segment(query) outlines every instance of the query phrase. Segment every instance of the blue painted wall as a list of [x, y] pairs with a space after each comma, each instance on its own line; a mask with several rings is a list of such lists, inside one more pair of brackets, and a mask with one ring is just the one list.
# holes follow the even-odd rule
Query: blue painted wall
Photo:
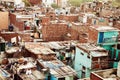
[[[89, 74], [90, 74], [90, 70], [89, 69], [91, 69], [91, 63], [92, 63], [92, 61], [91, 58], [86, 57], [88, 56], [88, 53], [85, 52], [79, 49], [79, 48], [76, 48], [75, 63], [74, 67], [78, 75], [79, 78], [81, 78], [81, 75], [82, 75], [82, 68], [83, 66], [87, 69], [85, 71], [86, 74], [85, 74], [85, 77], [89, 77], [90, 75]], [[81, 54], [81, 53], [83, 53]], [[83, 55], [82, 55], [83, 54]], [[91, 56], [90, 57], [91, 57]]]
[[[113, 45], [117, 44], [117, 38], [119, 33], [118, 31], [108, 31], [108, 32], [104, 32], [104, 33], [103, 32], [99, 32], [99, 34], [98, 34], [98, 42], [97, 42], [99, 46], [99, 43], [105, 43], [105, 44], [100, 45], [102, 47], [107, 50], [110, 51], [110, 54], [109, 54], [111, 56], [110, 58], [113, 59], [113, 61], [110, 62], [110, 66], [114, 68], [117, 68], [118, 62], [114, 61], [114, 55], [116, 54], [116, 60], [117, 59], [120, 51], [120, 50], [116, 50], [116, 53], [114, 48], [112, 48]], [[116, 38], [113, 38], [113, 37], [116, 37]], [[104, 38], [107, 38], [106, 40]], [[103, 35], [103, 34], [105, 34]], [[106, 44], [107, 43], [107, 44]]]
[[[114, 38], [112, 37], [117, 37], [119, 33], [117, 32], [119, 31], [109, 31], [107, 32], [99, 32], [98, 34], [98, 38], [97, 42], [98, 44], [101, 43], [113, 43], [110, 45], [116, 44], [117, 41], [115, 40], [118, 38]], [[106, 38], [106, 39], [105, 40], [105, 38]]]
[[112, 50], [111, 57], [112, 59], [116, 58], [116, 61], [114, 61], [113, 66], [113, 68], [117, 68], [118, 67], [118, 63], [120, 59], [120, 50], [116, 48], [113, 47]]
[[53, 75], [52, 74], [50, 80], [58, 80], [58, 78], [57, 78]]

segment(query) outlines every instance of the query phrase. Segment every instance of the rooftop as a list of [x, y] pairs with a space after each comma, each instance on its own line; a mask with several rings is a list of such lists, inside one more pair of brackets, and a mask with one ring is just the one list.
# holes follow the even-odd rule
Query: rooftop
[[40, 44], [51, 49], [57, 49], [55, 50], [64, 49], [70, 46], [70, 44], [74, 46], [77, 44], [77, 41], [56, 41], [52, 42], [43, 42]]
[[119, 29], [113, 27], [107, 26], [89, 26], [92, 28], [97, 30], [98, 31], [102, 32], [113, 31], [120, 31]]
[[78, 44], [77, 47], [83, 50], [94, 57], [96, 57], [107, 56], [108, 54], [108, 52], [103, 48], [99, 46], [93, 45], [95, 44], [85, 43], [80, 43], [82, 44]]
[[40, 59], [37, 61], [45, 68], [49, 68], [50, 69], [50, 73], [56, 77], [61, 78], [65, 76], [74, 75], [76, 75], [76, 73], [71, 67], [64, 65], [61, 61], [57, 60], [49, 61], [43, 61]]
[[54, 52], [50, 49], [41, 45], [42, 44], [38, 43], [32, 42], [34, 43], [30, 42], [26, 42], [25, 45], [26, 49], [30, 50], [29, 51], [34, 53], [35, 54], [55, 54], [55, 52]]
[[91, 73], [94, 74], [103, 80], [120, 80], [120, 77], [117, 76], [117, 69], [109, 69], [105, 70], [101, 70], [93, 72]]

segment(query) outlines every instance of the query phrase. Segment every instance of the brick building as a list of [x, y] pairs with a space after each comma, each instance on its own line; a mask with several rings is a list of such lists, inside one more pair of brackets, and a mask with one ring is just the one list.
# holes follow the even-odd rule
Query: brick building
[[10, 23], [14, 25], [17, 29], [21, 31], [24, 30], [24, 22], [22, 21], [17, 21], [17, 16], [16, 18], [17, 15], [13, 13], [10, 13]]
[[42, 0], [28, 0], [32, 5], [39, 4], [43, 3], [42, 2]]
[[51, 24], [47, 24], [43, 26], [42, 31], [43, 36], [43, 40], [48, 41], [57, 41], [70, 40], [78, 40], [79, 36], [78, 32], [70, 27], [69, 28], [67, 23], [49, 23]]
[[87, 78], [89, 77], [91, 72], [97, 70], [105, 69], [109, 67], [108, 64], [108, 53], [104, 48], [97, 46], [93, 45], [95, 44], [84, 43], [80, 43], [82, 44], [78, 44], [76, 48], [75, 59], [75, 63], [74, 67], [76, 71], [79, 78]]
[[98, 45], [99, 45], [110, 52], [109, 53], [110, 67], [114, 68], [112, 67], [116, 68], [117, 66], [117, 64], [120, 59], [120, 55], [119, 51], [120, 53], [119, 49], [120, 51], [119, 44], [119, 29], [113, 27], [105, 26], [91, 26], [89, 29], [89, 35], [88, 39], [90, 43], [94, 43]]
[[65, 20], [71, 22], [77, 22], [78, 20], [78, 16], [80, 15], [76, 14], [70, 14], [68, 15], [60, 15], [59, 18], [61, 20]]

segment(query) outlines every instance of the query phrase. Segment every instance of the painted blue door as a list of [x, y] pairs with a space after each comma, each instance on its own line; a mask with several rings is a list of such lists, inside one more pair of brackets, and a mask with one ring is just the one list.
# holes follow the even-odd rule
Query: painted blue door
[[104, 36], [104, 32], [100, 32], [99, 35], [99, 43], [102, 43], [103, 41]]

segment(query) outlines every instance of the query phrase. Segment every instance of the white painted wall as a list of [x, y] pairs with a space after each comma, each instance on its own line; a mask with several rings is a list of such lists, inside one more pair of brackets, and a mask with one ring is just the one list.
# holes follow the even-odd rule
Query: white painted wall
[[47, 7], [51, 6], [52, 3], [55, 3], [56, 0], [42, 0], [42, 4], [43, 2], [46, 6]]
[[[43, 3], [47, 6], [45, 7], [50, 6], [52, 5], [50, 4], [56, 3], [57, 5], [57, 0], [42, 0], [42, 4]], [[61, 0], [60, 2], [62, 3], [58, 3], [62, 6], [60, 7], [66, 7], [67, 3], [68, 0]]]
[[17, 5], [22, 3], [22, 0], [14, 0], [16, 6]]
[[66, 7], [67, 5], [67, 1], [69, 0], [61, 0], [61, 7]]

